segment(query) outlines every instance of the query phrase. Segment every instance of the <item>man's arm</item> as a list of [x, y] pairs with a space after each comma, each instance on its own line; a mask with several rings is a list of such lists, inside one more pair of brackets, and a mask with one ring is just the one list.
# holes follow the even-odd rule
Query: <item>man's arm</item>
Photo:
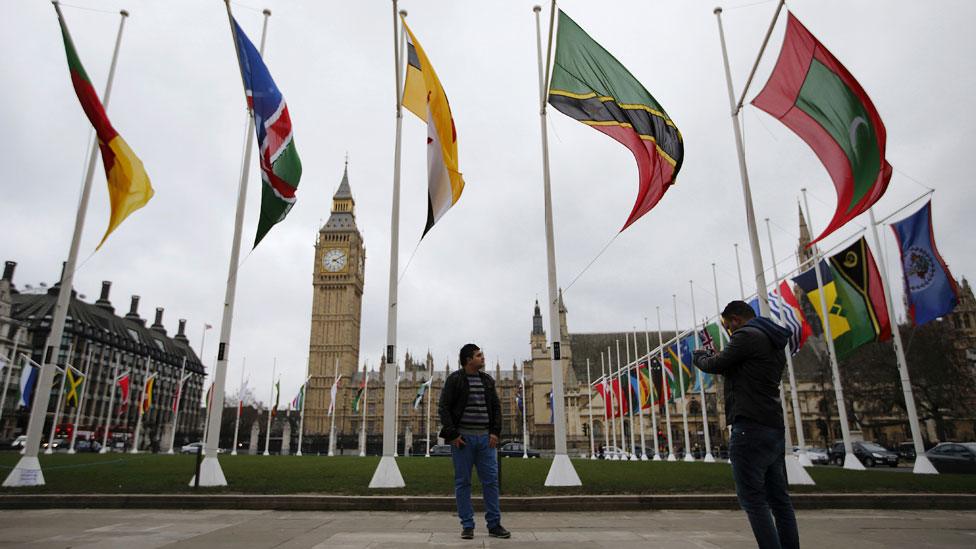
[[457, 394], [456, 383], [456, 378], [449, 376], [446, 380], [441, 392], [438, 405], [438, 414], [442, 427], [441, 432], [441, 436], [445, 441], [449, 443], [460, 436], [457, 425], [454, 422], [452, 415], [453, 404]]
[[747, 339], [748, 335], [743, 328], [734, 333], [726, 347], [719, 354], [710, 354], [704, 351], [696, 350], [693, 355], [694, 365], [704, 372], [712, 374], [727, 375], [732, 372], [747, 359], [749, 352]]
[[500, 400], [498, 396], [496, 386], [492, 385], [490, 392], [491, 397], [488, 402], [488, 404], [491, 408], [489, 429], [489, 433], [496, 436], [496, 438], [500, 438], [501, 430], [501, 422], [502, 416], [501, 411]]

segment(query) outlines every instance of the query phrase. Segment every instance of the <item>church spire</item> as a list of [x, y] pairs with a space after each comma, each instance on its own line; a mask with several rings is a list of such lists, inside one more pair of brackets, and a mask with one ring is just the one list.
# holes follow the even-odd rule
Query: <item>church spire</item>
[[356, 228], [354, 207], [355, 203], [351, 191], [348, 174], [348, 156], [347, 156], [341, 181], [333, 197], [333, 199], [330, 217], [324, 228], [336, 231], [347, 230]]
[[535, 303], [533, 319], [533, 323], [532, 334], [540, 335], [544, 335], [543, 323], [542, 318], [540, 307], [537, 298]]
[[800, 264], [801, 270], [805, 270], [813, 259], [814, 255], [814, 251], [812, 247], [808, 247], [811, 241], [811, 235], [801, 207], [798, 200], [799, 226], [799, 240], [797, 250], [797, 256]]

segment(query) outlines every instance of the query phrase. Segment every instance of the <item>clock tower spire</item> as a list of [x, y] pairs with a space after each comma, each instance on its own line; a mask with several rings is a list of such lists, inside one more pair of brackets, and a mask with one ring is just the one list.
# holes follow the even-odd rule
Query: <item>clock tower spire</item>
[[310, 380], [306, 404], [305, 431], [309, 434], [327, 434], [330, 427], [329, 409], [331, 396], [330, 390], [337, 371], [341, 378], [335, 406], [337, 432], [349, 430], [357, 420], [351, 410], [351, 397], [352, 377], [356, 374], [359, 361], [359, 347], [365, 260], [365, 250], [361, 234], [356, 225], [355, 203], [349, 182], [347, 157], [342, 179], [333, 197], [330, 218], [320, 229], [317, 236], [312, 281], [313, 291], [309, 355], [309, 370]]

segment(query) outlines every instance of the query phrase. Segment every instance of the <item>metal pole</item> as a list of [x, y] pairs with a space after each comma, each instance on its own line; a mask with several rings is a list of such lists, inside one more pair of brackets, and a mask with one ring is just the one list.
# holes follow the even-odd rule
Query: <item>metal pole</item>
[[525, 387], [524, 366], [521, 372], [522, 409], [522, 421], [523, 443], [523, 459], [528, 459], [527, 451], [529, 446], [529, 437], [527, 429], [527, 418], [526, 420], [528, 403], [526, 399]]
[[545, 235], [546, 239], [551, 355], [552, 400], [554, 424], [555, 456], [545, 482], [545, 486], [580, 486], [581, 481], [567, 454], [566, 427], [566, 420], [561, 349], [561, 329], [555, 251], [546, 116], [546, 102], [549, 61], [554, 28], [555, 0], [551, 1], [549, 35], [545, 75], [543, 71], [541, 32], [539, 16], [542, 7], [536, 6], [532, 9], [535, 14], [537, 37], [537, 53], [539, 73], [539, 90], [540, 122], [542, 146]]
[[[704, 387], [704, 377], [702, 372], [696, 369], [697, 373], [701, 403], [701, 410], [706, 454], [704, 458], [704, 462], [712, 464], [715, 460], [711, 452], [710, 435], [710, 430], [707, 413], [707, 404]], [[700, 348], [700, 341], [698, 331], [694, 321], [697, 317], [695, 301], [693, 281], [689, 280], [692, 311], [693, 317], [693, 327], [695, 348]]]
[[150, 380], [149, 371], [150, 360], [147, 355], [145, 363], [145, 368], [143, 380], [143, 387], [140, 399], [138, 405], [138, 415], [132, 448], [129, 453], [135, 454], [139, 453], [140, 439], [141, 433], [142, 421], [144, 414], [144, 404], [147, 394], [148, 385]]
[[329, 441], [328, 452], [328, 456], [334, 456], [336, 447], [335, 440], [335, 418], [339, 411], [339, 409], [335, 402], [335, 399], [338, 395], [338, 383], [339, 379], [338, 370], [338, 366], [339, 360], [337, 355], [334, 362], [334, 368], [333, 385], [329, 392], [331, 392], [330, 397], [331, 419]]
[[[623, 394], [623, 380], [621, 374], [621, 364], [619, 350], [619, 341], [616, 342], [617, 354], [616, 378], [617, 384], [617, 404], [619, 412], [620, 446], [621, 454], [620, 459], [624, 460], [628, 459], [628, 453], [626, 449], [627, 443], [626, 429], [625, 429], [623, 405], [624, 405]], [[608, 348], [608, 370], [613, 368], [609, 366], [611, 357], [610, 348]]]
[[746, 295], [744, 288], [741, 266], [740, 258], [739, 254], [738, 243], [734, 243], [734, 248], [737, 270], [739, 287], [740, 291], [740, 299], [745, 299]]
[[900, 332], [895, 315], [888, 279], [884, 250], [879, 239], [873, 208], [869, 208], [869, 212], [871, 228], [875, 247], [878, 251], [878, 262], [889, 320], [891, 327], [894, 348], [898, 365], [899, 375], [905, 402], [916, 455], [913, 472], [917, 474], [937, 474], [939, 473], [925, 454], [913, 392]]
[[[610, 428], [607, 432], [612, 432], [612, 446], [617, 449], [616, 423], [614, 419], [615, 408], [614, 403], [612, 385], [610, 381], [611, 370], [604, 366], [604, 355], [601, 351], [601, 369], [603, 374], [603, 378], [606, 382], [604, 393], [605, 399], [609, 401], [606, 407], [609, 411], [608, 418]], [[608, 459], [605, 454], [605, 459], [615, 460], [619, 460], [619, 455], [615, 452]], [[606, 355], [609, 359], [609, 346]]]
[[298, 447], [295, 456], [302, 456], [303, 437], [304, 427], [304, 418], [306, 405], [306, 401], [308, 397], [308, 391], [311, 377], [309, 373], [309, 362], [307, 359], [306, 368], [306, 377], [302, 387], [301, 400], [302, 398], [299, 422], [299, 426]]
[[[830, 323], [830, 312], [827, 307], [826, 298], [823, 287], [823, 282], [820, 268], [821, 258], [819, 249], [814, 247], [815, 252], [814, 263], [814, 270], [817, 282], [821, 306], [821, 318], [830, 361], [834, 388], [845, 451], [844, 469], [865, 470], [863, 466], [853, 453], [846, 408]], [[802, 190], [808, 225], [812, 224], [805, 187]]]
[[652, 461], [660, 461], [658, 430], [657, 411], [657, 404], [653, 397], [654, 390], [653, 387], [653, 371], [651, 367], [651, 353], [650, 348], [648, 322], [647, 317], [644, 317], [645, 323], [645, 346], [647, 351], [648, 371], [648, 375], [652, 393], [650, 397], [652, 399], [651, 406], [651, 415], [654, 449]]
[[[171, 434], [168, 454], [174, 454], [175, 439], [175, 435], [178, 428], [178, 423], [181, 401], [182, 401], [183, 387], [190, 375], [185, 375], [186, 357], [184, 356], [178, 381], [177, 392]], [[236, 440], [235, 442], [235, 450], [236, 448]]]
[[684, 434], [685, 455], [683, 461], [688, 462], [696, 461], [691, 452], [690, 440], [687, 415], [687, 395], [684, 381], [683, 370], [684, 368], [682, 360], [680, 344], [680, 329], [678, 323], [678, 315], [676, 294], [673, 294], [674, 315], [676, 340], [675, 344], [677, 361], [677, 371], [675, 374], [678, 379], [681, 393], [681, 403]]
[[586, 363], [588, 395], [588, 414], [589, 424], [590, 446], [590, 459], [597, 459], [596, 456], [593, 429], [592, 401], [593, 391], [591, 383], [590, 364], [589, 358], [587, 358]]
[[[640, 461], [648, 461], [646, 449], [644, 417], [643, 406], [643, 402], [638, 402], [639, 427], [641, 452]], [[637, 342], [637, 334], [636, 327], [634, 327], [633, 340], [634, 338], [634, 368], [639, 381], [641, 375], [639, 366], [640, 364]], [[650, 372], [650, 365], [648, 361], [648, 372]], [[649, 394], [647, 398], [651, 398]]]
[[666, 461], [676, 461], [674, 450], [670, 414], [670, 407], [666, 396], [671, 394], [665, 371], [666, 369], [665, 365], [664, 348], [660, 311], [660, 307], [656, 305], [656, 311], [658, 324], [659, 346], [659, 360], [661, 364], [661, 372], [662, 390], [665, 394], [661, 396], [664, 403], [669, 453]]
[[[618, 374], [622, 376], [626, 374], [627, 380], [627, 396], [628, 412], [630, 428], [630, 453], [629, 460], [633, 461], [638, 459], [635, 455], [636, 451], [635, 444], [633, 416], [632, 391], [632, 383], [629, 371], [630, 362], [629, 351], [629, 340], [625, 331], [625, 344], [627, 347], [627, 363], [625, 372], [620, 359], [620, 355], [619, 340], [616, 341], [616, 347], [618, 366]], [[623, 379], [620, 379], [621, 390], [623, 390]]]
[[119, 358], [118, 353], [115, 353], [115, 357], [112, 377], [109, 383], [109, 393], [110, 395], [108, 408], [106, 410], [102, 447], [98, 453], [102, 454], [109, 452], [108, 445], [108, 436], [111, 426], [112, 412], [114, 405], [115, 388], [118, 381]]
[[366, 444], [367, 438], [366, 429], [368, 398], [368, 380], [369, 374], [364, 364], [363, 372], [364, 374], [364, 383], [362, 401], [362, 409], [361, 430], [360, 457], [366, 457]]
[[757, 56], [738, 101], [735, 106], [734, 112], [737, 114], [741, 109], [744, 101], [745, 96], [749, 88], [754, 76], [759, 63], [772, 33], [775, 24], [782, 8], [786, 0], [780, 0], [778, 4], [772, 20], [768, 28], [760, 49]]
[[425, 457], [430, 457], [430, 416], [431, 398], [433, 375], [433, 367], [432, 367], [428, 381], [428, 385], [426, 391], [427, 402], [426, 411], [426, 420], [425, 418], [426, 428]]
[[2, 395], [0, 395], [0, 420], [2, 420], [2, 416], [13, 368], [16, 364], [17, 360], [17, 354], [19, 347], [20, 326], [15, 330], [14, 339], [14, 343], [12, 351], [7, 361], [4, 386]]
[[[235, 411], [235, 422], [233, 444], [231, 454], [232, 456], [236, 456], [238, 452], [237, 451], [239, 434], [239, 424], [241, 415], [245, 376], [246, 364], [246, 357], [242, 357], [242, 361], [241, 382], [239, 386], [238, 405]], [[174, 435], [175, 433], [175, 423], [174, 425]]]
[[[69, 348], [68, 356], [63, 369], [60, 369], [62, 375], [54, 414], [51, 427], [49, 433], [49, 439], [48, 446], [43, 453], [50, 456], [53, 452], [54, 439], [58, 423], [60, 422], [63, 400], [64, 389], [67, 376], [67, 370], [70, 366], [70, 363], [73, 359], [73, 342]], [[35, 391], [35, 400], [37, 395]]]
[[81, 412], [86, 401], [86, 394], [88, 385], [91, 361], [93, 350], [89, 345], [85, 369], [83, 376], [82, 387], [82, 393], [80, 399], [77, 403], [70, 442], [68, 452], [70, 454], [75, 454], [75, 445], [79, 423], [81, 418]]
[[272, 418], [275, 412], [273, 403], [275, 396], [275, 393], [276, 356], [273, 360], [273, 370], [271, 378], [271, 392], [269, 397], [268, 410], [268, 415], [266, 431], [265, 449], [262, 455], [266, 456], [270, 455], [269, 449], [271, 433]]

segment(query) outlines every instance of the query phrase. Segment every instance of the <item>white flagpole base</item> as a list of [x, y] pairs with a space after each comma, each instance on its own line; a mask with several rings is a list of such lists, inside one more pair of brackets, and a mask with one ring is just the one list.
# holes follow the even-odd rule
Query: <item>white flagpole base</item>
[[694, 462], [696, 461], [694, 457], [689, 453], [686, 453], [683, 459], [684, 462]]
[[359, 454], [359, 457], [365, 457], [366, 455], [365, 453], [361, 451]]
[[300, 449], [293, 455], [297, 456], [301, 456], [303, 455]]
[[716, 461], [714, 457], [711, 453], [707, 453], [703, 460], [706, 463], [715, 463]]
[[662, 461], [660, 454], [656, 453], [655, 453], [652, 459], [652, 461]]
[[7, 477], [3, 483], [3, 487], [13, 487], [40, 486], [45, 484], [44, 477], [37, 457], [29, 457], [25, 456], [19, 460], [17, 464]]
[[556, 454], [554, 458], [545, 482], [545, 486], [582, 486], [581, 481], [567, 454]]
[[53, 451], [50, 446], [48, 446], [43, 453], [46, 455], [50, 455], [53, 454]]
[[268, 456], [271, 454], [267, 451], [266, 451], [261, 454], [264, 456]]
[[70, 448], [67, 453], [70, 455], [72, 455], [76, 454], [76, 450], [74, 448]]
[[629, 459], [629, 461], [638, 461], [639, 457], [638, 459], [635, 453], [631, 453]]
[[333, 450], [331, 449], [330, 449], [327, 454], [328, 457], [333, 457], [335, 455]]
[[674, 454], [669, 454], [666, 460], [666, 461], [670, 462], [674, 462], [677, 461], [677, 460]]
[[615, 454], [610, 458], [610, 459], [614, 461], [618, 461], [621, 459], [619, 455]]
[[913, 472], [915, 474], [939, 474], [937, 470], [928, 458], [924, 455], [916, 456]]
[[[212, 456], [203, 458], [200, 468], [200, 481], [199, 485], [202, 487], [226, 486], [227, 482], [224, 475], [221, 467], [217, 458]], [[192, 487], [195, 486], [195, 475], [188, 484]]]
[[369, 484], [369, 488], [401, 488], [405, 486], [403, 479], [395, 459], [390, 456], [383, 456], [380, 461]]
[[864, 471], [865, 469], [864, 465], [856, 458], [854, 454], [847, 453], [845, 457], [843, 468], [850, 470]]
[[815, 485], [814, 479], [809, 475], [800, 463], [797, 457], [792, 455], [785, 456], [785, 461], [788, 483], [791, 485]]
[[174, 453], [173, 449], [171, 449], [167, 451], [166, 454], [170, 455], [174, 455]]
[[138, 449], [136, 448], [134, 448], [128, 453], [132, 454], [136, 454], [140, 453]]
[[640, 458], [640, 461], [649, 461], [649, 458], [644, 454], [642, 454]]
[[589, 459], [591, 460], [595, 460], [599, 459], [597, 454], [593, 453], [590, 457]]
[[[237, 454], [236, 448], [229, 454], [232, 456], [236, 456]], [[167, 453], [170, 453], [171, 455], [172, 451], [171, 451]]]
[[808, 455], [806, 451], [802, 450], [797, 455], [800, 464], [804, 467], [809, 467], [814, 466]]
[[522, 458], [524, 459], [528, 459], [528, 457], [527, 453], [523, 453], [523, 454]]
[[427, 458], [431, 457], [429, 453], [430, 452], [426, 453], [424, 457]]
[[104, 454], [109, 452], [108, 448], [103, 446], [99, 451], [98, 453], [100, 454]]

